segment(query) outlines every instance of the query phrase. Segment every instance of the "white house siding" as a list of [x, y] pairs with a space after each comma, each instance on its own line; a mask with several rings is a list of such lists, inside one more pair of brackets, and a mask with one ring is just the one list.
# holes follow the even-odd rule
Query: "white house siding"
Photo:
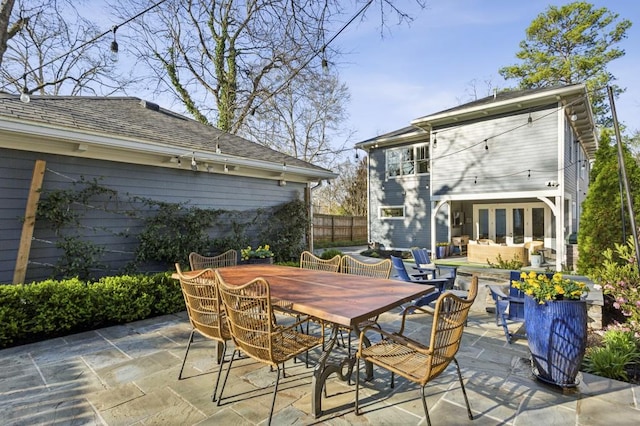
[[534, 123], [530, 126], [526, 125], [530, 111], [522, 111], [516, 114], [499, 117], [489, 117], [482, 121], [465, 122], [455, 126], [433, 129], [431, 138], [437, 140], [437, 145], [432, 150], [432, 182], [434, 199], [445, 199], [449, 197], [471, 197], [475, 194], [495, 193], [499, 199], [501, 194], [528, 191], [542, 191], [549, 188], [544, 183], [558, 180], [558, 121], [557, 104], [530, 112]]
[[[129, 164], [4, 149], [0, 150], [0, 283], [8, 283], [12, 280], [25, 210], [34, 164], [37, 159], [46, 160], [47, 169], [44, 175], [43, 190], [70, 189], [73, 181], [99, 179], [99, 185], [118, 191], [121, 204], [115, 207], [115, 201], [104, 198], [103, 202], [119, 210], [143, 208], [141, 204], [125, 202], [135, 196], [175, 203], [187, 202], [187, 206], [238, 211], [238, 215], [257, 208], [266, 208], [303, 197], [305, 184], [290, 182], [285, 186], [279, 186], [276, 180], [268, 180], [240, 177], [229, 174], [218, 174]], [[101, 209], [83, 211], [85, 229], [79, 231], [107, 249], [104, 260], [114, 269], [120, 268], [130, 261], [138, 241], [135, 236], [143, 226], [142, 221], [129, 218], [125, 215], [106, 212]], [[38, 264], [55, 264], [60, 254], [56, 248], [38, 240], [53, 240], [53, 230], [45, 228], [46, 222], [40, 221], [36, 225], [26, 280], [28, 282], [45, 278], [51, 274], [51, 268]], [[124, 231], [131, 233], [129, 238], [114, 236], [113, 232]], [[106, 231], [99, 228], [108, 228], [111, 232]]]
[[[429, 201], [429, 175], [394, 177], [385, 179], [385, 149], [371, 149], [369, 153], [370, 171], [369, 214], [370, 231], [369, 240], [382, 244], [387, 248], [404, 249], [412, 247], [429, 247], [431, 235], [430, 228], [431, 203]], [[405, 213], [405, 218], [381, 218], [379, 213], [382, 206], [403, 206]], [[446, 222], [443, 227], [439, 227], [446, 241], [447, 230]]]

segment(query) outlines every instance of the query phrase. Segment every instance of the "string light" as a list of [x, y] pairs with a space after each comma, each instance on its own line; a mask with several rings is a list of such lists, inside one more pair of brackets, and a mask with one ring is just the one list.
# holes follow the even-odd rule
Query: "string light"
[[434, 132], [433, 148], [435, 149], [437, 146], [437, 132]]
[[[456, 151], [448, 152], [437, 157], [433, 157], [431, 160], [436, 160], [444, 158], [455, 155], [462, 152], [472, 149], [476, 146], [484, 143], [486, 146], [486, 141], [489, 139], [494, 139], [505, 134], [509, 133], [528, 125], [528, 123], [525, 123], [495, 134], [488, 137], [489, 138], [484, 139], [460, 149]], [[560, 110], [567, 107], [578, 103], [588, 98], [586, 95], [577, 98], [566, 105], [555, 108], [547, 113], [541, 116], [536, 120], [538, 120], [556, 113]], [[452, 128], [438, 131], [441, 132], [449, 130], [453, 130], [456, 128]], [[597, 89], [592, 92], [596, 92], [604, 89]], [[434, 135], [438, 133], [438, 132], [434, 132]]]
[[529, 168], [527, 178], [529, 181], [531, 177], [531, 171]]
[[191, 168], [193, 171], [197, 171], [198, 170], [197, 163], [195, 157], [195, 152], [192, 157], [191, 164]]
[[477, 176], [475, 176], [474, 180], [474, 184], [477, 184]]
[[532, 117], [531, 112], [529, 112], [528, 119], [527, 118], [527, 123], [528, 127], [532, 127], [533, 125], [533, 121]]
[[485, 145], [485, 147], [484, 145], [485, 150], [489, 150], [488, 143], [487, 145], [488, 140], [486, 138], [484, 141]]
[[[159, 0], [159, 1], [135, 15], [110, 29], [85, 42], [78, 45], [69, 51], [50, 60], [30, 70], [22, 76], [25, 80], [25, 88], [26, 86], [26, 76], [31, 73], [34, 73], [45, 68], [46, 67], [61, 59], [66, 58], [71, 54], [93, 43], [107, 35], [113, 32], [114, 36], [114, 40], [111, 44], [111, 52], [113, 55], [114, 43], [117, 47], [117, 43], [115, 40], [115, 29], [116, 29], [134, 20], [166, 2], [168, 0]], [[9, 85], [16, 83], [18, 79], [15, 79], [2, 86], [2, 90]], [[24, 88], [22, 93], [25, 93]], [[22, 100], [22, 94], [20, 99]], [[26, 102], [26, 100], [22, 101]]]
[[26, 73], [23, 77], [24, 81], [24, 83], [22, 91], [20, 95], [20, 101], [24, 103], [28, 103], [30, 102], [30, 98], [27, 86], [26, 79]]
[[111, 43], [110, 47], [111, 55], [110, 54], [112, 62], [117, 62], [118, 60], [118, 52], [119, 48], [118, 44], [116, 40], [116, 32], [119, 26], [115, 25], [114, 25], [112, 29], [113, 35], [113, 40]]

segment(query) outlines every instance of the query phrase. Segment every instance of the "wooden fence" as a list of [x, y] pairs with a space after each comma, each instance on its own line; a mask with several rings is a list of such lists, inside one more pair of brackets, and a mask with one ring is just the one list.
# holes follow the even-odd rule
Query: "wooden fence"
[[348, 241], [367, 241], [367, 218], [354, 216], [340, 216], [319, 214], [315, 214], [313, 218], [313, 237], [314, 243], [321, 242]]

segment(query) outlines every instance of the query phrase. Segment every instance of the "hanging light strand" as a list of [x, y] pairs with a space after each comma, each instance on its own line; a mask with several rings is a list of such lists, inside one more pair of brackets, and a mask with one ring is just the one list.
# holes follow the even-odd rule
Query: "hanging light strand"
[[[117, 47], [117, 42], [115, 41], [115, 31], [120, 27], [127, 24], [159, 6], [168, 0], [161, 0], [119, 24], [87, 41], [75, 47], [69, 51], [50, 60], [42, 64], [41, 65], [26, 72], [23, 76], [25, 80], [25, 88], [26, 86], [26, 77], [31, 74], [44, 68], [61, 59], [65, 58], [71, 54], [89, 45], [94, 43], [112, 32], [114, 36], [114, 40], [111, 44], [111, 50], [113, 53], [114, 42]], [[4, 85], [3, 89], [10, 83], [14, 84], [18, 81], [16, 79]]]

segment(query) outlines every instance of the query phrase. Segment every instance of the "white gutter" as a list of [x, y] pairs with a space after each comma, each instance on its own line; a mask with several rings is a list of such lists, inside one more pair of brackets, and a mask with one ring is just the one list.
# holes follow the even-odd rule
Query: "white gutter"
[[92, 133], [70, 130], [52, 126], [46, 126], [2, 119], [0, 123], [0, 130], [31, 136], [38, 136], [46, 138], [54, 138], [72, 143], [84, 143], [109, 149], [118, 149], [165, 156], [169, 159], [173, 157], [188, 157], [195, 156], [198, 161], [219, 163], [240, 166], [275, 173], [291, 173], [303, 177], [313, 178], [314, 180], [325, 179], [332, 179], [337, 177], [337, 173], [319, 170], [314, 170], [289, 164], [286, 165], [286, 171], [284, 171], [283, 164], [270, 161], [251, 159], [220, 153], [214, 151], [192, 150], [186, 147], [177, 147], [129, 138], [121, 138]]

